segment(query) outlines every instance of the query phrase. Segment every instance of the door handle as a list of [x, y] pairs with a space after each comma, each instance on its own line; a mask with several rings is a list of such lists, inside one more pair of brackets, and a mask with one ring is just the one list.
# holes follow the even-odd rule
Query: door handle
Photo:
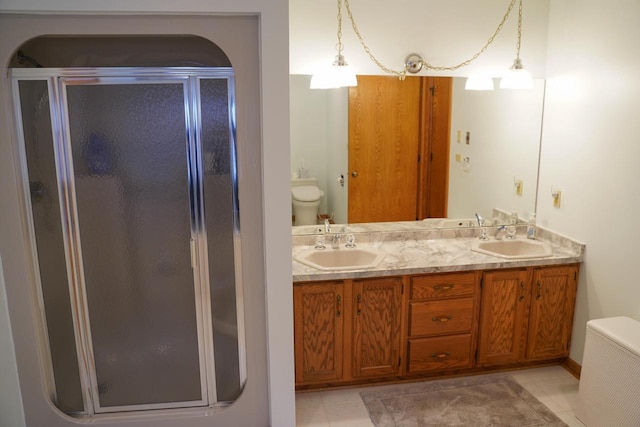
[[359, 175], [360, 174], [356, 171], [353, 171], [351, 174], [352, 177], [357, 178]]

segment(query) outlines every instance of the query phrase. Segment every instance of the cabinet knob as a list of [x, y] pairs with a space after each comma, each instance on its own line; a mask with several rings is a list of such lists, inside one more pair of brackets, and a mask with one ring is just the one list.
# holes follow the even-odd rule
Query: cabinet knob
[[356, 171], [352, 171], [352, 174], [351, 172], [352, 177], [357, 178], [359, 175], [360, 174]]

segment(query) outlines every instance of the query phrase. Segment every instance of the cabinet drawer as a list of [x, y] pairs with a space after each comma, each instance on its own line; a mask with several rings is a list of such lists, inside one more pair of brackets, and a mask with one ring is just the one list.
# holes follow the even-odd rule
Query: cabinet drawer
[[411, 278], [411, 286], [410, 299], [430, 299], [447, 298], [465, 296], [473, 296], [476, 290], [476, 276], [475, 272], [462, 273], [440, 274], [424, 276], [415, 276]]
[[408, 363], [407, 372], [412, 373], [435, 370], [462, 368], [468, 368], [472, 366], [471, 355], [471, 337], [469, 333], [463, 335], [428, 338], [410, 339], [408, 346]]
[[409, 336], [467, 332], [471, 330], [472, 323], [474, 298], [460, 298], [450, 300], [434, 301], [412, 302], [409, 305]]

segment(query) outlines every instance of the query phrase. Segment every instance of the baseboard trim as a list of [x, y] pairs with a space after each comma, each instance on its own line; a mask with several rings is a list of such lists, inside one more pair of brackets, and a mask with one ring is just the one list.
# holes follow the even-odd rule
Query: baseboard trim
[[564, 368], [575, 377], [579, 380], [580, 379], [581, 371], [581, 365], [576, 362], [570, 358], [568, 356], [560, 365]]

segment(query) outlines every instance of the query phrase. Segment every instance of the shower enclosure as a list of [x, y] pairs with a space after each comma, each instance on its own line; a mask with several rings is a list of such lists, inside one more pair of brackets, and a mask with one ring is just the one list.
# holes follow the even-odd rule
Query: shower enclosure
[[95, 68], [36, 68], [11, 70], [25, 194], [33, 256], [50, 382], [48, 386], [52, 401], [63, 412], [80, 416], [110, 412], [189, 407], [210, 407], [233, 401], [240, 395], [246, 378], [240, 255], [240, 238], [234, 132], [234, 85], [232, 68], [178, 67], [149, 68], [99, 67]]

